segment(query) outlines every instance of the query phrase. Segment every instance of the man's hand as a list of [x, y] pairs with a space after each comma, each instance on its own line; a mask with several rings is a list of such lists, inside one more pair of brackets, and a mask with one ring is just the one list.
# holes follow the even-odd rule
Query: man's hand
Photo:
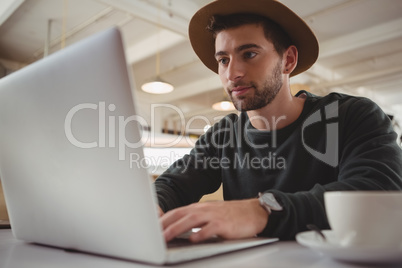
[[189, 239], [193, 242], [198, 242], [216, 236], [226, 239], [236, 239], [253, 237], [262, 231], [265, 227], [268, 221], [268, 212], [260, 206], [258, 199], [248, 199], [250, 200], [232, 201], [224, 201], [197, 203], [175, 209], [164, 214], [161, 218], [161, 220], [164, 231], [165, 240], [168, 241], [181, 234], [194, 228], [202, 228], [199, 232], [192, 234]]

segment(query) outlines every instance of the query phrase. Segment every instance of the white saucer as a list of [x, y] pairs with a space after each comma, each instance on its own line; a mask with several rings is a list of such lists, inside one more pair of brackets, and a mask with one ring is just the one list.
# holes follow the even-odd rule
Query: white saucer
[[323, 232], [327, 238], [325, 242], [316, 232], [312, 231], [303, 232], [296, 235], [297, 242], [302, 245], [329, 256], [334, 259], [342, 261], [358, 263], [369, 263], [373, 264], [380, 263], [402, 263], [402, 248], [387, 248], [365, 247], [344, 247], [340, 246], [332, 231], [330, 230], [324, 230]]

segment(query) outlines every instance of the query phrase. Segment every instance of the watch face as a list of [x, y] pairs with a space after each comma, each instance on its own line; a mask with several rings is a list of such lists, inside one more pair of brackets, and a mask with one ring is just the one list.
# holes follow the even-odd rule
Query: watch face
[[266, 193], [261, 196], [261, 197], [264, 203], [268, 205], [272, 210], [279, 211], [283, 209], [281, 205], [277, 202], [273, 194], [271, 193]]

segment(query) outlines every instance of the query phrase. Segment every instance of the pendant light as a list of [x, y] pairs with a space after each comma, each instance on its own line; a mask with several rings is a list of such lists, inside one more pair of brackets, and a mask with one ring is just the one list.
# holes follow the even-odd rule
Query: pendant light
[[219, 101], [213, 104], [212, 107], [214, 110], [221, 111], [227, 111], [236, 110], [236, 109], [232, 102], [227, 96], [225, 92], [223, 92], [224, 97]]
[[223, 111], [229, 111], [234, 110], [236, 109], [231, 101], [227, 100], [223, 100], [213, 104], [212, 107], [214, 110]]
[[175, 89], [172, 85], [165, 81], [160, 77], [160, 50], [159, 46], [160, 30], [160, 2], [159, 0], [158, 13], [158, 23], [157, 21], [158, 29], [157, 43], [156, 62], [156, 76], [151, 81], [144, 83], [141, 87], [141, 89], [145, 92], [153, 94], [164, 94], [172, 92]]

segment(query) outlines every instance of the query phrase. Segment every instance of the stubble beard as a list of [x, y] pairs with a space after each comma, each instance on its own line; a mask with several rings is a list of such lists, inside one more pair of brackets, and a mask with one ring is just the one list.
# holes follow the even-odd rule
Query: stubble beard
[[235, 107], [238, 111], [244, 111], [257, 110], [262, 108], [271, 103], [275, 98], [279, 92], [283, 84], [281, 71], [282, 69], [282, 63], [280, 60], [272, 73], [272, 76], [268, 77], [264, 83], [261, 90], [252, 82], [250, 84], [254, 89], [254, 96], [250, 97], [251, 96], [239, 96], [234, 98], [231, 94], [230, 96], [232, 101]]

